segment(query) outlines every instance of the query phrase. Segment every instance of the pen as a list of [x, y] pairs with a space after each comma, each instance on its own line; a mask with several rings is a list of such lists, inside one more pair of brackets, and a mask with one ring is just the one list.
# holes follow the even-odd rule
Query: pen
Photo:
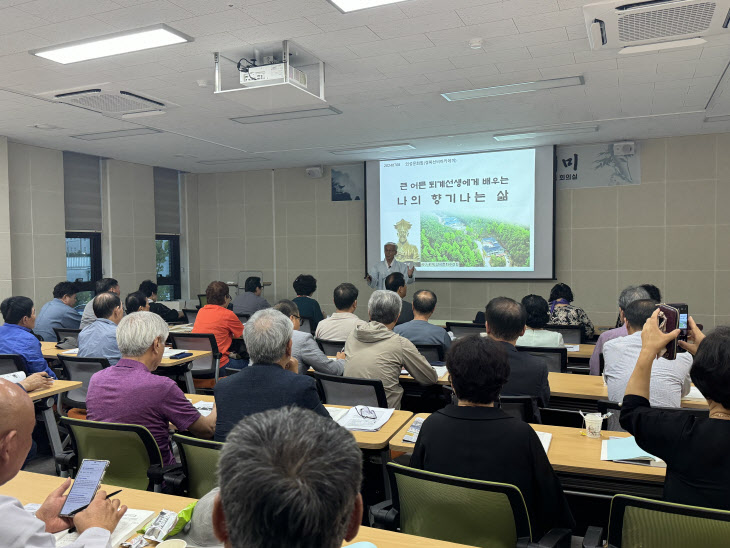
[[[88, 508], [88, 504], [74, 511], [71, 515], [74, 516], [79, 513]], [[121, 489], [107, 495], [106, 498], [107, 500], [113, 496], [117, 495], [118, 494], [123, 490]], [[76, 531], [76, 527], [74, 526], [68, 530], [68, 534], [72, 534]]]

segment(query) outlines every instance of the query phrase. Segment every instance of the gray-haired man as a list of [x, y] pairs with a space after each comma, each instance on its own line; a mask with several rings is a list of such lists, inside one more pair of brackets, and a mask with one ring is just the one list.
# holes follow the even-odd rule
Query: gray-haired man
[[415, 280], [415, 267], [400, 262], [395, 259], [397, 253], [398, 247], [394, 242], [387, 242], [384, 247], [384, 253], [385, 259], [375, 264], [369, 271], [365, 278], [371, 288], [381, 290], [385, 289], [385, 281], [388, 276], [395, 272], [400, 272], [406, 278], [406, 284], [412, 284]]
[[279, 311], [269, 308], [257, 312], [248, 320], [243, 336], [250, 359], [251, 366], [243, 369], [240, 373], [219, 380], [214, 390], [215, 398], [218, 414], [215, 431], [215, 440], [223, 442], [236, 424], [245, 416], [280, 407], [294, 405], [313, 410], [324, 417], [331, 417], [319, 399], [315, 381], [312, 377], [298, 374], [298, 360], [292, 356], [292, 344], [293, 322]]
[[[221, 488], [213, 507], [213, 526], [216, 536], [227, 547], [263, 548], [273, 546], [292, 548], [339, 548], [343, 543], [356, 537], [362, 517], [363, 504], [360, 492], [362, 455], [352, 435], [332, 421], [300, 408], [289, 407], [264, 412], [243, 419], [229, 433], [228, 442], [222, 450], [218, 466], [218, 477]], [[240, 373], [226, 379], [235, 379]]]

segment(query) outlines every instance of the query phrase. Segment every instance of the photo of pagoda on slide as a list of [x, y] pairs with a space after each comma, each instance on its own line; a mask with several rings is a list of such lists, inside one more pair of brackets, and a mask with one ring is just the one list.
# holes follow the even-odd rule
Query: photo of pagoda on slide
[[500, 220], [444, 211], [421, 214], [421, 256], [422, 266], [429, 267], [428, 263], [447, 262], [457, 262], [460, 267], [484, 267], [489, 268], [530, 267], [530, 228]]

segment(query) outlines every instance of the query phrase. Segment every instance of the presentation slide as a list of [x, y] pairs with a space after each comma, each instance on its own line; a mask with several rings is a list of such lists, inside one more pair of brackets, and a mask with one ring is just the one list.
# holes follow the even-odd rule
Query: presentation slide
[[368, 269], [383, 258], [383, 245], [394, 241], [398, 246], [397, 260], [415, 266], [420, 278], [518, 278], [541, 279], [553, 277], [554, 189], [554, 147], [535, 148], [372, 162], [366, 162], [367, 258]]

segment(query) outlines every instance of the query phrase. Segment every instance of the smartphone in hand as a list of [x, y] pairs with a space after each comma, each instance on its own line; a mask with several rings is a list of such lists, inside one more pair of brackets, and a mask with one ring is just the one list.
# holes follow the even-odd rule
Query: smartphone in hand
[[110, 463], [108, 460], [100, 460], [84, 459], [81, 464], [73, 484], [59, 515], [62, 517], [73, 517], [75, 514], [84, 509], [92, 502], [101, 484], [105, 472]]
[[[669, 333], [678, 328], [680, 320], [680, 314], [678, 309], [672, 305], [663, 303], [656, 306], [660, 309], [659, 316], [658, 318], [660, 330], [664, 333]], [[668, 343], [663, 357], [669, 360], [674, 360], [676, 357], [678, 345], [677, 344], [677, 339], [674, 339]]]
[[[688, 332], [688, 320], [689, 316], [688, 311], [688, 305], [685, 303], [673, 303], [668, 305], [677, 309], [679, 314], [677, 328], [681, 329], [677, 340], [687, 342]], [[677, 350], [678, 353], [687, 351], [685, 349], [678, 345]]]

